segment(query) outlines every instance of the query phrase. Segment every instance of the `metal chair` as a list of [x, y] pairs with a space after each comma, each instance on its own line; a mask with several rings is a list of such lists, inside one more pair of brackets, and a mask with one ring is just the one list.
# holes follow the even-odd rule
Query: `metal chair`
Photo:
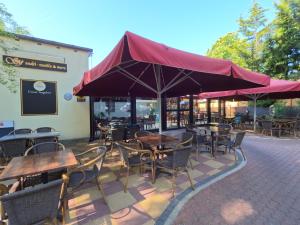
[[100, 182], [99, 178], [107, 150], [106, 146], [102, 146], [98, 147], [94, 147], [82, 153], [75, 155], [78, 157], [82, 157], [88, 154], [94, 155], [88, 160], [79, 165], [75, 168], [69, 169], [67, 173], [63, 175], [63, 179], [65, 184], [63, 200], [63, 215], [66, 212], [68, 204], [68, 200], [74, 192], [87, 183], [94, 182], [96, 183], [99, 190], [102, 195], [105, 202], [106, 200], [104, 192]]
[[55, 131], [55, 129], [50, 127], [40, 127], [36, 129], [35, 132], [38, 133], [53, 132]]
[[173, 198], [175, 194], [176, 180], [175, 181], [177, 174], [180, 170], [182, 170], [187, 173], [190, 183], [192, 189], [194, 189], [194, 186], [190, 175], [188, 171], [187, 165], [189, 160], [192, 149], [192, 146], [190, 145], [185, 146], [181, 145], [177, 145], [176, 149], [171, 149], [165, 150], [165, 152], [169, 152], [173, 154], [167, 154], [167, 157], [164, 158], [156, 161], [156, 166], [157, 168], [170, 170], [172, 174], [172, 186]]
[[109, 139], [111, 143], [111, 152], [113, 149], [113, 147], [116, 142], [123, 141], [125, 137], [125, 127], [123, 126], [119, 126], [121, 127], [116, 127], [113, 129], [111, 129], [111, 131]]
[[16, 129], [10, 132], [8, 135], [21, 134], [27, 134], [32, 133], [32, 130], [29, 128], [22, 128], [20, 129]]
[[[148, 131], [142, 130], [144, 131], [139, 131], [134, 134], [134, 136], [137, 140], [138, 137], [149, 136], [153, 135], [153, 133]], [[145, 143], [140, 143], [142, 147], [142, 149], [151, 149], [151, 146]]]
[[25, 155], [25, 156], [31, 154], [38, 154], [42, 153], [53, 152], [63, 150], [65, 150], [65, 146], [63, 144], [56, 142], [42, 142], [44, 143], [39, 143], [32, 146], [26, 150]]
[[144, 165], [149, 164], [151, 165], [152, 177], [152, 181], [154, 184], [155, 178], [154, 157], [151, 150], [141, 149], [137, 148], [133, 148], [131, 144], [131, 146], [119, 143], [116, 143], [118, 147], [120, 153], [122, 164], [120, 168], [120, 174], [123, 167], [126, 167], [126, 180], [124, 186], [124, 192], [127, 192], [128, 179], [129, 173], [130, 168], [135, 167], [139, 167], [140, 169], [140, 173], [142, 173], [143, 167]]
[[270, 135], [273, 136], [273, 134], [274, 130], [279, 131], [279, 129], [274, 127], [273, 124], [273, 122], [271, 121], [263, 120], [265, 121], [261, 121], [262, 130], [262, 134], [268, 134], [266, 133], [270, 132]]
[[62, 184], [62, 180], [57, 180], [46, 184], [42, 184], [37, 186], [19, 191], [9, 194], [3, 195], [0, 199], [3, 205], [8, 217], [8, 224], [12, 225], [31, 224], [35, 224], [40, 223], [44, 221], [52, 222], [52, 224], [57, 224], [57, 219], [56, 219], [58, 215], [61, 196]]
[[241, 146], [243, 140], [245, 135], [245, 132], [238, 132], [235, 137], [230, 146], [229, 151], [232, 150], [235, 152], [235, 160], [237, 160], [236, 149], [239, 149], [241, 152], [244, 159], [245, 160], [246, 160], [245, 155]]
[[27, 143], [27, 139], [16, 139], [14, 140], [9, 140], [0, 142], [1, 151], [6, 162], [8, 162], [11, 158], [24, 155], [26, 149]]

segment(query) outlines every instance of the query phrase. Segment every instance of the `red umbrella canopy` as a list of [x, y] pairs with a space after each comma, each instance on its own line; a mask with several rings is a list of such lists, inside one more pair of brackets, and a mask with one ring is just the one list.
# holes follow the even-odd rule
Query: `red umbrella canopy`
[[225, 91], [215, 92], [208, 92], [200, 93], [199, 96], [201, 98], [207, 98], [214, 99], [218, 98], [227, 99], [248, 100], [254, 96], [255, 95], [260, 99], [283, 99], [296, 98], [300, 98], [300, 82], [298, 81], [293, 81], [281, 80], [271, 79], [270, 83], [271, 84], [265, 87], [264, 87], [245, 89]]
[[106, 58], [91, 70], [85, 72], [81, 81], [74, 89], [74, 94], [82, 96], [121, 96], [154, 97], [165, 95], [169, 97], [191, 94], [195, 94], [206, 91], [216, 91], [264, 86], [269, 84], [270, 78], [265, 75], [249, 71], [238, 66], [227, 60], [215, 59], [186, 52], [163, 45], [137, 35], [127, 31], [120, 41]]

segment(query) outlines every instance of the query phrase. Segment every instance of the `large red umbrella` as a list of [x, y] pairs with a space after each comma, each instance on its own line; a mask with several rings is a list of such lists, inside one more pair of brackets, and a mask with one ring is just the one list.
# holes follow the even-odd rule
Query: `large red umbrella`
[[270, 80], [268, 76], [246, 70], [234, 64], [230, 61], [210, 58], [178, 50], [152, 41], [137, 35], [127, 31], [109, 55], [105, 59], [92, 69], [84, 73], [82, 80], [74, 89], [74, 94], [81, 96], [120, 96], [157, 97], [160, 110], [161, 96], [166, 96], [171, 97], [189, 94], [198, 94], [198, 92], [227, 90], [231, 89], [256, 87], [268, 85]]
[[300, 81], [293, 81], [281, 80], [271, 79], [270, 85], [264, 87], [244, 89], [225, 91], [213, 92], [209, 92], [199, 93], [199, 97], [203, 99], [215, 99], [219, 98], [226, 99], [249, 100], [249, 99], [254, 101], [254, 130], [256, 130], [256, 101], [259, 99], [281, 99], [300, 98]]

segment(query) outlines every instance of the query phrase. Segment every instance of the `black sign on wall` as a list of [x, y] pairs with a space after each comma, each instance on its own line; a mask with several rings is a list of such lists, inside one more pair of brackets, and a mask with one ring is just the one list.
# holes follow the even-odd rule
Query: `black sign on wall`
[[55, 81], [51, 81], [29, 80], [21, 80], [21, 109], [22, 115], [57, 115], [57, 85]]
[[67, 64], [53, 62], [38, 60], [26, 58], [17, 57], [13, 56], [3, 55], [3, 62], [8, 65], [11, 65], [16, 67], [20, 67], [36, 69], [46, 70], [62, 72], [67, 72]]

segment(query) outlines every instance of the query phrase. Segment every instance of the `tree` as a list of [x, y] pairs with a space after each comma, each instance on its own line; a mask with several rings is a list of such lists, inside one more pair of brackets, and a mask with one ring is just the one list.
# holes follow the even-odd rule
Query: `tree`
[[[15, 33], [16, 34], [29, 34], [29, 32], [23, 27], [18, 25], [13, 18], [12, 14], [9, 13], [4, 5], [0, 3], [0, 37], [1, 35], [0, 44], [0, 48], [6, 53], [8, 52], [9, 48], [6, 44], [5, 42], [5, 38], [13, 38]], [[0, 65], [0, 85], [4, 85], [5, 86], [12, 92], [16, 92], [17, 82], [17, 73], [14, 67], [4, 64], [1, 60]]]
[[249, 57], [247, 58], [247, 62], [249, 69], [256, 71], [260, 71], [261, 54], [263, 48], [263, 44], [269, 32], [269, 26], [265, 26], [267, 21], [264, 15], [266, 10], [261, 7], [258, 3], [254, 1], [253, 5], [249, 11], [249, 18], [244, 18], [240, 17], [238, 21], [239, 25], [239, 32], [246, 41], [248, 45], [248, 50], [250, 53]]
[[265, 46], [263, 58], [264, 62], [264, 72], [279, 78], [289, 79], [293, 79], [295, 80], [300, 78], [300, 0], [282, 0], [277, 4], [275, 5], [277, 10], [276, 17], [273, 22], [273, 30], [272, 34], [268, 39]]
[[218, 58], [226, 59], [230, 60], [239, 65], [243, 67], [248, 68], [247, 60], [249, 57], [248, 45], [246, 41], [239, 38], [237, 33], [231, 32], [233, 33], [228, 33], [217, 40], [215, 44], [212, 47], [212, 48], [207, 51], [207, 55], [211, 57]]

